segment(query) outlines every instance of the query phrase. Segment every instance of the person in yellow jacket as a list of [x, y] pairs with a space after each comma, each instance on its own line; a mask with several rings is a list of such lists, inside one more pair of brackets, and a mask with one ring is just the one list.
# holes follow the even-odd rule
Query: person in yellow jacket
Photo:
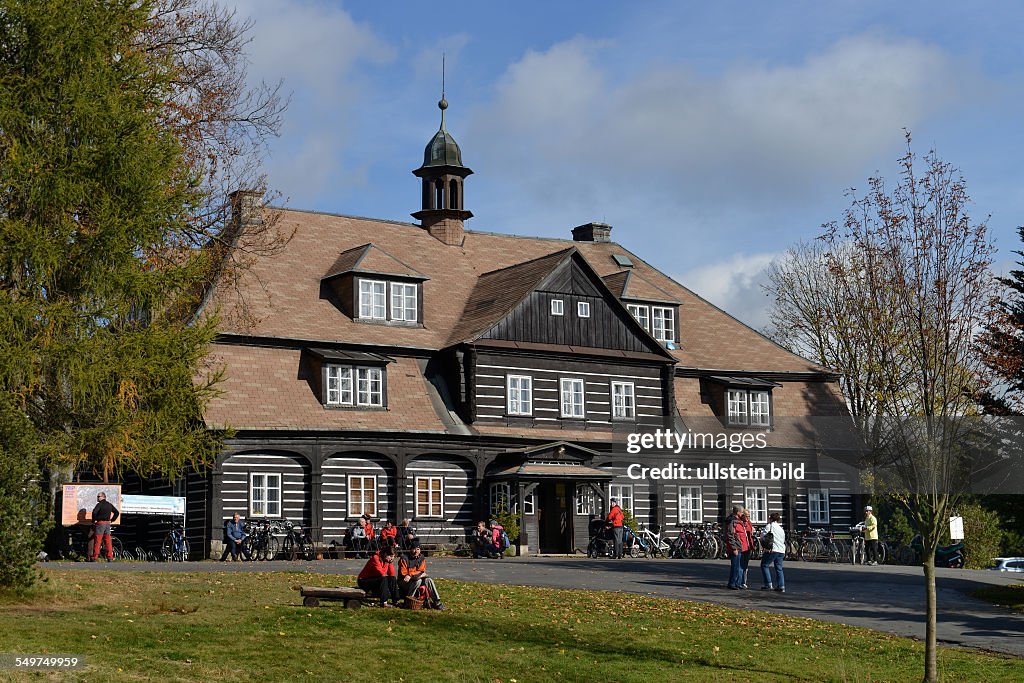
[[877, 565], [879, 536], [878, 529], [878, 519], [874, 516], [872, 506], [866, 506], [864, 509], [865, 516], [864, 521], [864, 535], [866, 551], [867, 564], [873, 566]]

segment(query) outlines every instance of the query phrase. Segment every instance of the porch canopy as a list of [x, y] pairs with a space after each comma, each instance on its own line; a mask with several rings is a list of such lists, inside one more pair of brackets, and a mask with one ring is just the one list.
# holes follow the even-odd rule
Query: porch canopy
[[499, 456], [485, 478], [493, 481], [534, 482], [557, 479], [571, 479], [580, 483], [608, 483], [615, 477], [610, 471], [589, 466], [594, 457], [600, 455], [598, 452], [569, 442], [560, 441], [522, 449], [510, 450]]

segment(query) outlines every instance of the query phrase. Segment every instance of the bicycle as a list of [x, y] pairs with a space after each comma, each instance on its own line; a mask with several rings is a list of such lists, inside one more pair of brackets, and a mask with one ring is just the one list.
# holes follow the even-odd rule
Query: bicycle
[[[190, 547], [185, 533], [184, 524], [175, 521], [170, 531], [164, 537], [161, 547], [161, 558], [165, 561], [175, 561], [182, 562], [188, 560], [190, 553]], [[145, 559], [148, 554], [140, 548], [140, 559]]]
[[245, 530], [248, 535], [244, 541], [248, 555], [254, 560], [263, 561], [274, 559], [279, 552], [279, 543], [274, 534], [280, 532], [279, 520], [260, 520], [246, 523]]
[[640, 523], [640, 530], [637, 535], [638, 539], [642, 540], [644, 545], [643, 552], [644, 556], [650, 555], [654, 557], [661, 555], [668, 556], [672, 551], [672, 546], [662, 537], [660, 525], [655, 525], [649, 530], [644, 523]]
[[805, 561], [812, 561], [823, 560], [827, 562], [839, 562], [841, 555], [840, 550], [835, 542], [833, 532], [829, 529], [808, 529], [801, 538], [799, 552], [801, 559]]
[[282, 543], [282, 551], [285, 559], [292, 561], [299, 559], [300, 556], [308, 561], [314, 560], [315, 554], [315, 547], [308, 530], [304, 530], [301, 526], [293, 524], [291, 521], [284, 521], [284, 527], [286, 535]]

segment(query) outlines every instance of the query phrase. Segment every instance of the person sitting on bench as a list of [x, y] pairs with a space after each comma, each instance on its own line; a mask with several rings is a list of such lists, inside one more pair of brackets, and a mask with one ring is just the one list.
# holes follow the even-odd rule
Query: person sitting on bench
[[426, 560], [418, 541], [411, 545], [409, 558], [404, 557], [399, 560], [400, 587], [406, 596], [415, 596], [420, 587], [425, 587], [426, 593], [426, 598], [424, 606], [441, 610], [445, 609], [438, 592], [431, 578], [427, 577], [426, 566]]
[[379, 595], [380, 607], [386, 607], [390, 601], [392, 607], [396, 606], [401, 597], [396, 578], [394, 563], [395, 556], [394, 549], [386, 545], [377, 552], [372, 555], [358, 576], [357, 581], [358, 586], [369, 594]]

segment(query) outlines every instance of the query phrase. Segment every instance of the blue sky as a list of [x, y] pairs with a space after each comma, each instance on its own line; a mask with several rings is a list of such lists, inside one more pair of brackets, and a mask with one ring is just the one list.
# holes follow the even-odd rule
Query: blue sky
[[254, 80], [283, 80], [293, 100], [266, 164], [271, 183], [293, 207], [403, 220], [420, 207], [417, 181], [411, 173], [439, 122], [440, 54], [447, 52], [447, 126], [462, 147], [464, 163], [476, 172], [467, 181], [465, 199], [473, 229], [568, 238], [571, 227], [596, 219], [612, 224], [614, 238], [702, 295], [754, 326], [764, 325], [767, 299], [760, 288], [764, 266], [793, 243], [819, 235], [821, 223], [841, 217], [847, 188], [864, 188], [869, 175], [896, 176], [904, 126], [912, 131], [919, 154], [933, 147], [965, 174], [979, 220], [987, 216], [1004, 265], [1019, 247], [1015, 227], [1024, 223], [1024, 62], [1018, 41], [1024, 6], [1013, 2], [617, 2], [325, 2], [313, 0], [236, 0], [237, 12], [254, 20], [250, 75]]

